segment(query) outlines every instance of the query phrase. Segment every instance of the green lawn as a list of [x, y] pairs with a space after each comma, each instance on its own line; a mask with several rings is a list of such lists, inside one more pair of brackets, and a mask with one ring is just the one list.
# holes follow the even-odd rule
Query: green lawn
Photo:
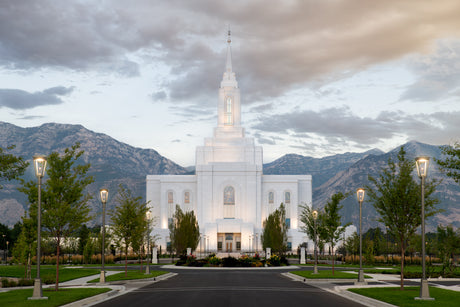
[[[145, 271], [141, 272], [137, 270], [135, 271], [129, 271], [127, 272], [127, 276], [125, 276], [125, 272], [114, 274], [115, 275], [106, 276], [106, 282], [125, 280], [142, 279], [151, 278], [159, 276], [167, 273], [169, 272], [163, 271], [150, 271], [150, 274], [146, 275]], [[89, 283], [95, 283], [99, 282], [99, 278], [97, 278], [90, 281], [87, 282]]]
[[[78, 269], [66, 268], [65, 266], [61, 266], [59, 272], [59, 282], [63, 282], [74, 279], [89, 276], [94, 275], [99, 273], [99, 271], [94, 269], [84, 269], [80, 268]], [[0, 266], [0, 277], [9, 277], [24, 278], [24, 266], [14, 265], [10, 266]], [[40, 277], [44, 283], [54, 283], [56, 278], [56, 267], [53, 265], [41, 265], [40, 268]], [[36, 267], [33, 267], [31, 276], [33, 280], [36, 276]]]
[[417, 306], [430, 306], [455, 307], [459, 306], [460, 292], [442, 289], [434, 287], [429, 287], [430, 295], [431, 297], [435, 298], [435, 301], [423, 301], [415, 300], [414, 298], [419, 296], [419, 287], [405, 287], [402, 292], [399, 287], [395, 288], [391, 287], [392, 288], [371, 288], [349, 289], [349, 291], [356, 293], [382, 301], [395, 305], [408, 307]]
[[28, 297], [31, 297], [33, 293], [33, 289], [12, 290], [7, 292], [0, 293], [0, 306], [16, 307], [17, 306], [44, 306], [48, 307], [53, 306], [59, 306], [63, 305], [92, 296], [110, 291], [112, 289], [106, 288], [86, 288], [82, 289], [61, 289], [57, 292], [53, 290], [43, 289], [43, 296], [48, 297], [48, 300], [28, 300]]
[[[332, 270], [318, 270], [318, 274], [313, 274], [313, 271], [293, 271], [289, 273], [295, 274], [308, 279], [356, 279], [358, 278], [358, 274], [347, 273], [342, 271], [335, 270], [335, 272], [333, 276], [332, 274]], [[367, 277], [368, 279], [368, 276], [364, 276]]]

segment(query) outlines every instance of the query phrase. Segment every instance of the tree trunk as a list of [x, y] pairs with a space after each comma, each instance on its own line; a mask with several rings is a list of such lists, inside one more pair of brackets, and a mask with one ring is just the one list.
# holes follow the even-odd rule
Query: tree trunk
[[404, 255], [405, 251], [403, 241], [401, 241], [401, 266], [400, 283], [400, 290], [404, 290]]
[[332, 256], [332, 274], [334, 277], [334, 268], [335, 260], [334, 249], [334, 245], [331, 244]]
[[60, 248], [60, 238], [58, 234], [57, 241], [57, 251], [56, 268], [56, 278], [55, 287], [55, 291], [58, 291], [59, 287], [59, 266]]
[[127, 261], [128, 255], [128, 247], [126, 244], [125, 253], [125, 277], [127, 277], [127, 263], [128, 259]]

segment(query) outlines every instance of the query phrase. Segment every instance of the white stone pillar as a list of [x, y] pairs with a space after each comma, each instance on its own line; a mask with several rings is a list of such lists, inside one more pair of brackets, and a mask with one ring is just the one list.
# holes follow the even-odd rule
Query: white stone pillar
[[153, 247], [152, 252], [152, 264], [158, 264], [157, 249], [157, 247]]
[[266, 249], [266, 259], [270, 259], [271, 257], [271, 249], [272, 248], [268, 247]]
[[306, 264], [305, 251], [305, 247], [301, 247], [301, 253], [300, 264]]
[[189, 246], [189, 248], [187, 248], [187, 256], [193, 255], [192, 254], [192, 250]]

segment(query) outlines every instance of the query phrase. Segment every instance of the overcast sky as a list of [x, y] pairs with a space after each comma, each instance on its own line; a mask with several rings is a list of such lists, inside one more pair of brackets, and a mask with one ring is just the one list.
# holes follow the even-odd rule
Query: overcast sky
[[361, 152], [375, 147], [387, 151], [410, 140], [433, 144], [448, 144], [460, 139], [460, 1], [456, 0], [396, 0], [374, 1], [365, 0], [231, 1], [200, 0], [134, 1], [47, 1], [5, 0], [0, 2], [0, 120], [24, 127], [38, 126], [50, 122], [77, 124], [137, 147], [150, 148], [184, 166], [194, 165], [195, 147], [203, 144], [203, 137], [210, 137], [217, 122], [216, 113], [218, 90], [224, 69], [228, 24], [232, 32], [233, 67], [241, 90], [243, 125], [248, 136], [264, 147], [264, 162], [269, 162], [287, 153], [319, 157], [350, 151]]

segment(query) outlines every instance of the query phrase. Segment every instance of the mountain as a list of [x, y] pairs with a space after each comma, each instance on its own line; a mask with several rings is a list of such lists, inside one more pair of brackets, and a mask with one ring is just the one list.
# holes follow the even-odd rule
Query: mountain
[[343, 171], [358, 161], [370, 155], [379, 155], [383, 154], [383, 151], [377, 149], [373, 149], [362, 153], [346, 153], [320, 158], [307, 157], [295, 154], [288, 154], [270, 163], [264, 164], [263, 170], [264, 174], [285, 175], [292, 175], [307, 174], [312, 175], [313, 180], [312, 184], [314, 188], [319, 187], [339, 172]]
[[[106, 135], [93, 132], [79, 125], [56, 124], [52, 123], [32, 128], [22, 128], [0, 121], [0, 146], [4, 148], [10, 145], [17, 145], [12, 153], [31, 161], [34, 154], [48, 154], [54, 151], [61, 152], [79, 141], [84, 152], [83, 161], [91, 163], [90, 173], [96, 181], [88, 187], [88, 191], [93, 197], [90, 203], [93, 213], [99, 214], [94, 223], [100, 223], [101, 206], [98, 194], [100, 188], [109, 188], [109, 197], [114, 197], [119, 184], [122, 183], [132, 190], [135, 195], [145, 196], [145, 178], [147, 174], [193, 174], [193, 167], [185, 168], [158, 154], [155, 150], [135, 148], [117, 141]], [[334, 193], [341, 192], [345, 193], [350, 192], [350, 196], [343, 201], [343, 221], [359, 225], [359, 208], [355, 193], [356, 189], [368, 184], [368, 175], [377, 177], [381, 169], [387, 166], [389, 158], [396, 159], [400, 146], [386, 153], [376, 149], [361, 153], [347, 153], [321, 158], [315, 158], [292, 154], [288, 154], [270, 163], [264, 164], [264, 174], [311, 174], [313, 178], [313, 207], [322, 208]], [[442, 180], [435, 195], [441, 202], [437, 207], [445, 211], [427, 220], [427, 231], [434, 231], [437, 224], [460, 226], [460, 209], [457, 204], [460, 199], [460, 186], [440, 172], [432, 158], [428, 180]], [[4, 189], [0, 190], [0, 223], [12, 225], [19, 220], [27, 206], [27, 198], [17, 191], [18, 182], [2, 182]], [[442, 157], [439, 147], [412, 141], [403, 145], [410, 160], [418, 156], [425, 155], [438, 159]], [[377, 226], [375, 210], [371, 203], [363, 202], [363, 223], [364, 229]], [[31, 165], [24, 176], [25, 180], [36, 180]], [[107, 205], [109, 210], [113, 208], [114, 202], [109, 201]]]
[[[145, 178], [147, 174], [187, 174], [187, 170], [161, 155], [153, 149], [146, 149], [136, 148], [120, 142], [104, 134], [93, 132], [80, 125], [74, 125], [50, 123], [38, 127], [24, 128], [0, 121], [0, 147], [5, 148], [10, 145], [16, 146], [12, 151], [8, 151], [27, 160], [32, 161], [32, 157], [37, 154], [48, 154], [54, 151], [62, 152], [79, 141], [84, 154], [81, 159], [86, 163], [91, 163], [89, 174], [93, 176], [96, 181], [88, 187], [88, 191], [93, 197], [89, 204], [94, 213], [100, 213], [101, 209], [98, 193], [100, 188], [109, 188], [109, 196], [115, 196], [119, 184], [123, 183], [133, 191], [134, 195], [141, 195], [145, 197]], [[18, 221], [27, 207], [27, 200], [24, 194], [17, 192], [18, 182], [3, 182], [4, 187], [0, 192], [0, 223], [11, 225]], [[35, 180], [32, 163], [23, 178], [27, 180]], [[107, 202], [108, 210], [115, 202]]]
[[[398, 152], [401, 146], [400, 146], [387, 153], [378, 155], [369, 155], [348, 167], [347, 169], [337, 173], [327, 181], [313, 189], [313, 203], [315, 207], [323, 207], [333, 194], [340, 191], [344, 193], [351, 192], [349, 197], [341, 203], [344, 207], [342, 214], [344, 217], [344, 222], [350, 222], [355, 225], [359, 225], [359, 206], [356, 197], [355, 189], [371, 184], [368, 180], [368, 176], [378, 177], [382, 168], [386, 167], [390, 158], [396, 161]], [[438, 224], [446, 225], [451, 224], [456, 227], [460, 227], [460, 208], [458, 208], [457, 203], [460, 198], [460, 186], [455, 181], [441, 173], [436, 163], [433, 158], [439, 159], [443, 157], [439, 147], [421, 143], [415, 141], [411, 141], [403, 145], [408, 159], [414, 159], [418, 156], [427, 156], [431, 157], [430, 165], [427, 180], [431, 180], [435, 179], [441, 182], [433, 195], [441, 201], [436, 207], [445, 211], [427, 220], [427, 231], [435, 231]], [[363, 225], [364, 229], [377, 226], [376, 218], [377, 214], [371, 203], [363, 202]], [[414, 176], [417, 180], [421, 180], [416, 176], [416, 172], [414, 169]]]

